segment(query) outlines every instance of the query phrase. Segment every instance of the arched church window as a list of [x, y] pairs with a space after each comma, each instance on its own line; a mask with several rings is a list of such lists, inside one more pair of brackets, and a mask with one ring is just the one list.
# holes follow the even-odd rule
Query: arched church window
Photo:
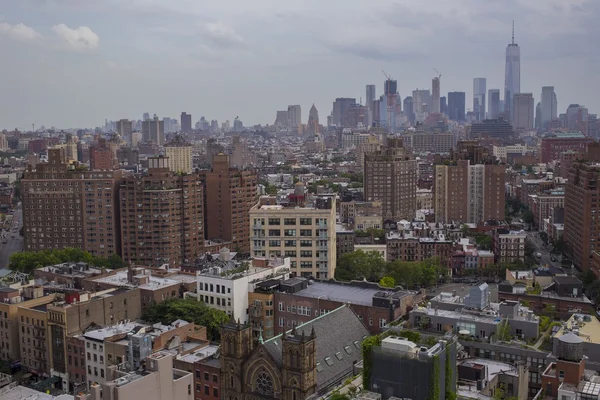
[[264, 371], [261, 371], [258, 375], [256, 379], [256, 390], [260, 393], [264, 395], [273, 395], [273, 381], [270, 375]]

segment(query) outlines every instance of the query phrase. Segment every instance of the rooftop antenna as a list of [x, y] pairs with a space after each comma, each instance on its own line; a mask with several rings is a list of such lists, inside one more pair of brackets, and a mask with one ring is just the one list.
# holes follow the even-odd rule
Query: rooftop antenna
[[515, 44], [514, 37], [514, 19], [512, 22], [512, 42], [513, 46]]

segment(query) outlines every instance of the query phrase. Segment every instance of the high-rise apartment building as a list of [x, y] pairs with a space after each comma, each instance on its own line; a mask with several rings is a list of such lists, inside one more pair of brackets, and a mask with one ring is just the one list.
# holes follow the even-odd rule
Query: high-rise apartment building
[[569, 173], [565, 193], [565, 206], [564, 239], [570, 249], [572, 260], [576, 267], [584, 271], [590, 270], [592, 253], [600, 250], [600, 225], [597, 220], [599, 211], [598, 198], [600, 198], [600, 187], [598, 183], [600, 176], [600, 166], [575, 161]]
[[333, 104], [333, 124], [337, 127], [342, 127], [347, 126], [345, 119], [346, 114], [348, 110], [352, 105], [356, 104], [356, 98], [336, 98]]
[[24, 251], [38, 251], [49, 249], [70, 247], [83, 249], [97, 256], [108, 257], [121, 252], [119, 223], [118, 192], [121, 171], [85, 171], [77, 170], [76, 166], [67, 163], [64, 149], [48, 149], [48, 162], [37, 164], [34, 169], [30, 164], [21, 181], [23, 216], [24, 242]]
[[500, 106], [500, 89], [488, 89], [488, 110], [487, 119], [497, 119], [500, 115], [501, 111]]
[[541, 103], [541, 125], [542, 123], [541, 129], [546, 130], [548, 123], [557, 119], [557, 99], [555, 91], [553, 86], [542, 86]]
[[405, 98], [403, 102], [404, 114], [407, 118], [410, 123], [412, 123], [415, 121], [414, 106], [413, 97], [409, 96]]
[[154, 118], [145, 120], [142, 123], [142, 130], [143, 140], [147, 142], [152, 140], [156, 145], [161, 145], [164, 143], [165, 133], [164, 121], [160, 121], [156, 115], [154, 115]]
[[505, 104], [504, 108], [504, 112], [509, 121], [513, 119], [514, 100], [514, 96], [520, 92], [520, 49], [514, 40], [514, 21], [513, 23], [512, 42], [506, 47], [505, 73], [504, 100]]
[[440, 165], [435, 166], [434, 189], [434, 205], [436, 221], [444, 223], [456, 222], [477, 223], [491, 219], [502, 220], [504, 216], [505, 189], [504, 184], [505, 167], [501, 165], [489, 165], [479, 164], [471, 165], [469, 160], [458, 160], [454, 166]]
[[441, 96], [440, 99], [440, 113], [447, 115], [448, 111], [447, 103], [447, 99], [446, 96]]
[[335, 197], [325, 196], [318, 197], [310, 204], [287, 206], [271, 202], [272, 198], [265, 196], [250, 211], [250, 218], [252, 231], [250, 243], [252, 257], [291, 257], [291, 271], [298, 276], [306, 277], [310, 276], [320, 279], [330, 279], [334, 277], [336, 265], [336, 206]]
[[179, 266], [187, 260], [191, 262], [204, 253], [204, 246], [204, 204], [202, 183], [198, 174], [180, 174], [169, 171], [168, 157], [149, 157], [149, 167], [146, 174], [128, 176], [123, 179], [120, 190], [120, 200], [123, 259], [127, 262], [150, 266], [160, 266], [164, 264]]
[[244, 253], [249, 253], [249, 241], [250, 227], [248, 215], [249, 210], [256, 204], [256, 194], [257, 176], [254, 171], [235, 168], [230, 168], [229, 155], [218, 154], [213, 157], [212, 170], [204, 173], [206, 196], [206, 239], [218, 239], [231, 242], [235, 250]]
[[164, 148], [165, 154], [168, 160], [168, 167], [171, 172], [180, 172], [188, 174], [193, 173], [193, 168], [192, 147], [190, 143], [186, 142], [184, 138], [180, 135], [175, 135], [171, 141], [166, 144]]
[[117, 121], [116, 122], [116, 133], [120, 135], [124, 139], [131, 136], [133, 129], [132, 121], [127, 119], [122, 119]]
[[432, 80], [432, 92], [430, 112], [433, 113], [440, 113], [440, 77], [434, 77]]
[[376, 97], [376, 86], [372, 84], [368, 84], [370, 85], [366, 85], [366, 100], [365, 104], [369, 111], [368, 125], [371, 126], [373, 123], [373, 102], [375, 101]]
[[413, 91], [412, 95], [413, 99], [413, 108], [415, 115], [416, 120], [420, 122], [424, 121], [431, 109], [431, 95], [429, 90], [420, 90], [418, 89]]
[[389, 138], [386, 146], [375, 152], [364, 155], [364, 196], [366, 201], [381, 201], [384, 220], [391, 219], [397, 221], [401, 219], [412, 220], [415, 216], [416, 209], [417, 171], [417, 163], [409, 150], [405, 149], [401, 138]]
[[290, 105], [289, 104], [287, 113], [288, 119], [288, 127], [291, 129], [299, 129], [302, 123], [301, 120], [302, 120], [301, 113], [301, 106], [299, 105]]
[[308, 134], [312, 136], [313, 136], [319, 133], [319, 116], [318, 111], [315, 106], [314, 104], [313, 104], [309, 112], [308, 125]]
[[186, 133], [191, 133], [192, 131], [192, 118], [191, 114], [187, 114], [186, 112], [182, 112], [181, 115], [180, 122], [181, 132]]
[[274, 123], [275, 127], [280, 128], [287, 128], [288, 124], [288, 114], [287, 110], [282, 110], [284, 111], [277, 111], [276, 114], [276, 119]]
[[542, 125], [541, 121], [542, 117], [542, 109], [541, 102], [538, 102], [536, 106], [535, 117], [535, 129], [539, 131], [542, 129]]
[[516, 130], [529, 130], [533, 129], [534, 123], [534, 99], [532, 93], [516, 93], [513, 98], [513, 128]]
[[466, 101], [466, 97], [465, 92], [448, 92], [448, 115], [451, 120], [456, 121], [465, 121]]
[[473, 83], [473, 111], [475, 114], [477, 121], [483, 121], [486, 117], [486, 78], [474, 78]]
[[89, 148], [89, 154], [90, 170], [111, 170], [119, 166], [116, 157], [116, 150], [114, 145], [103, 138], [98, 138], [95, 144], [91, 145]]

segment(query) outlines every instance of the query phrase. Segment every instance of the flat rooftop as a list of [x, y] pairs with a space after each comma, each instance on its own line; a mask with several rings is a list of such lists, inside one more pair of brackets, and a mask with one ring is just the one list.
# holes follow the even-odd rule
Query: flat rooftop
[[554, 337], [558, 338], [570, 332], [574, 326], [573, 324], [575, 321], [575, 325], [583, 339], [592, 343], [600, 344], [600, 321], [598, 321], [597, 317], [593, 315], [583, 314], [573, 314], [566, 324], [567, 330], [564, 323], [556, 333]]
[[[355, 286], [321, 282], [314, 282], [307, 287], [307, 288], [295, 293], [297, 296], [323, 299], [335, 301], [343, 303], [348, 303], [360, 305], [371, 306], [375, 295], [384, 291], [383, 289], [365, 288]], [[407, 292], [400, 291], [392, 293], [399, 294], [401, 298], [411, 294]]]
[[71, 395], [63, 394], [56, 397], [24, 386], [17, 386], [9, 390], [5, 389], [0, 389], [0, 398], [3, 400], [21, 400], [25, 399], [46, 400], [72, 400], [75, 398]]
[[211, 344], [198, 350], [198, 351], [187, 354], [183, 356], [177, 356], [177, 360], [179, 360], [190, 363], [194, 363], [212, 357], [218, 352], [219, 346]]
[[139, 324], [131, 322], [112, 326], [90, 331], [83, 334], [82, 336], [86, 339], [90, 339], [98, 341], [104, 341], [106, 338], [121, 334], [132, 332]]
[[[150, 290], [155, 290], [162, 289], [166, 287], [180, 284], [180, 281], [174, 279], [168, 278], [160, 278], [149, 275], [143, 275], [149, 277], [149, 283], [137, 286], [141, 289]], [[136, 285], [130, 283], [127, 278], [127, 271], [120, 271], [115, 274], [95, 279], [92, 280], [96, 282], [109, 284], [117, 286], [136, 287]]]

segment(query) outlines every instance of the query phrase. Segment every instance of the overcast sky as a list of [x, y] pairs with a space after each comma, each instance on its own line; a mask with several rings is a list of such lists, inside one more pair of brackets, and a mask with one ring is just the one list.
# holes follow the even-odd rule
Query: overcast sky
[[472, 78], [487, 77], [487, 88], [504, 88], [504, 51], [511, 38], [511, 20], [516, 20], [516, 41], [521, 47], [521, 92], [532, 92], [537, 104], [543, 85], [555, 85], [560, 113], [571, 103], [586, 104], [592, 114], [600, 111], [600, 51], [600, 0], [315, 0], [17, 0], [0, 0], [0, 128], [30, 129], [31, 124], [62, 127], [91, 127], [122, 118], [141, 119], [143, 111], [178, 118], [182, 110], [192, 114], [194, 123], [202, 116], [221, 121], [239, 116], [245, 124], [274, 123], [276, 110], [286, 109], [288, 104], [301, 104], [303, 123], [313, 101], [324, 123], [336, 97], [365, 97], [365, 84], [376, 84], [378, 96], [383, 91], [383, 69], [398, 81], [398, 90], [404, 99], [414, 88], [430, 88], [435, 66], [441, 73], [442, 96], [449, 91], [467, 91], [467, 108], [472, 108]]

